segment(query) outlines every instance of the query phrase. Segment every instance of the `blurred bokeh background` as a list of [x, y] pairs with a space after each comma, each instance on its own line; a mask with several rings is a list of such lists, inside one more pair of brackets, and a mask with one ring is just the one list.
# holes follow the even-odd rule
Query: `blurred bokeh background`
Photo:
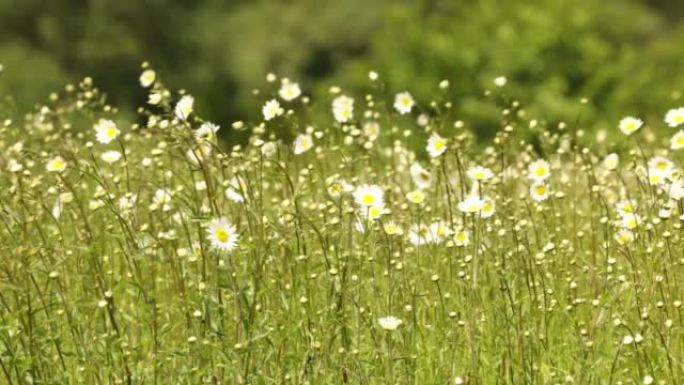
[[658, 119], [669, 108], [677, 104], [684, 81], [684, 1], [680, 0], [344, 0], [338, 1], [304, 0], [0, 0], [0, 62], [5, 66], [0, 81], [0, 98], [11, 94], [18, 109], [30, 108], [45, 99], [48, 93], [88, 75], [108, 94], [112, 103], [129, 112], [146, 100], [145, 91], [136, 84], [142, 61], [148, 60], [171, 88], [185, 88], [197, 98], [197, 109], [202, 116], [226, 126], [232, 121], [258, 112], [259, 105], [250, 94], [253, 87], [263, 87], [265, 75], [271, 71], [298, 81], [314, 99], [335, 83], [349, 89], [368, 87], [367, 71], [376, 69], [392, 91], [410, 90], [422, 104], [434, 98], [439, 80], [449, 79], [455, 114], [466, 120], [485, 122], [497, 119], [492, 104], [481, 97], [496, 75], [508, 77], [508, 91], [541, 118], [570, 119], [577, 114], [579, 98], [590, 99], [582, 114], [597, 125], [613, 126], [620, 117], [631, 114]]

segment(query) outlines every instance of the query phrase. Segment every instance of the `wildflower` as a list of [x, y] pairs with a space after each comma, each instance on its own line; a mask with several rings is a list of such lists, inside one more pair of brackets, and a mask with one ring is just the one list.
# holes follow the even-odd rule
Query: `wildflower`
[[190, 149], [186, 153], [186, 157], [191, 164], [197, 166], [209, 155], [210, 155], [213, 149], [211, 143], [204, 142]]
[[684, 107], [678, 107], [680, 108], [671, 109], [666, 113], [665, 117], [665, 121], [669, 127], [677, 127], [683, 123], [684, 123]]
[[549, 195], [548, 189], [544, 183], [533, 183], [530, 188], [530, 195], [533, 200], [537, 202], [541, 202], [547, 199]]
[[383, 227], [384, 232], [388, 235], [401, 235], [403, 232], [401, 228], [394, 222], [392, 221], [388, 221]]
[[207, 226], [207, 231], [211, 245], [215, 249], [222, 251], [228, 252], [232, 250], [236, 247], [239, 238], [235, 226], [230, 223], [224, 216], [210, 221]]
[[294, 143], [294, 153], [297, 155], [304, 153], [311, 149], [314, 145], [312, 136], [308, 134], [301, 134], [297, 136], [297, 137]]
[[96, 137], [97, 141], [103, 144], [107, 144], [117, 138], [120, 132], [114, 122], [110, 120], [105, 119], [101, 119], [95, 124], [94, 128], [96, 132]]
[[611, 153], [604, 158], [603, 164], [606, 169], [610, 170], [614, 170], [618, 167], [619, 163], [619, 158], [618, 154], [614, 153]]
[[150, 69], [145, 69], [142, 73], [139, 78], [139, 81], [142, 87], [147, 88], [151, 86], [154, 82], [156, 79], [156, 74], [154, 70]]
[[479, 212], [483, 207], [484, 203], [482, 199], [478, 196], [474, 194], [470, 194], [472, 195], [467, 196], [463, 201], [458, 204], [458, 208], [461, 212], [473, 214]]
[[430, 172], [425, 169], [418, 163], [411, 164], [409, 171], [411, 176], [414, 183], [418, 188], [423, 189], [430, 187], [432, 181], [432, 177]]
[[405, 114], [410, 113], [415, 103], [413, 98], [409, 92], [401, 92], [395, 96], [394, 107], [401, 115]]
[[353, 113], [354, 99], [344, 95], [342, 95], [335, 98], [332, 103], [332, 109], [335, 120], [341, 123], [345, 123], [349, 121], [353, 118]]
[[429, 227], [423, 223], [419, 225], [415, 224], [409, 228], [409, 242], [414, 245], [417, 246], [433, 243], [433, 237]]
[[641, 220], [637, 213], [630, 213], [622, 216], [621, 226], [624, 228], [632, 230], [636, 228], [641, 222]]
[[447, 140], [443, 138], [438, 134], [433, 132], [428, 140], [426, 149], [431, 157], [435, 158], [440, 156], [446, 151], [447, 147]]
[[670, 140], [670, 148], [673, 150], [678, 150], [684, 148], [684, 130], [681, 130], [675, 134]]
[[289, 102], [294, 100], [301, 95], [301, 91], [300, 87], [298, 83], [291, 82], [287, 79], [283, 79], [281, 86], [278, 92], [279, 96], [284, 100]]
[[675, 179], [670, 185], [668, 189], [668, 194], [670, 198], [671, 199], [676, 200], [680, 200], [684, 198], [684, 182], [680, 179]]
[[417, 204], [423, 203], [425, 199], [425, 194], [422, 190], [418, 189], [410, 192], [406, 195], [407, 199], [411, 202]]
[[452, 234], [452, 231], [444, 221], [438, 221], [433, 223], [429, 227], [429, 231], [431, 235], [432, 241], [434, 243], [440, 243], [447, 237]]
[[198, 129], [194, 131], [194, 135], [197, 140], [202, 141], [213, 141], [216, 137], [216, 133], [219, 131], [220, 127], [214, 123], [208, 122], [204, 122]]
[[474, 166], [467, 170], [467, 175], [471, 180], [476, 181], [483, 181], [491, 179], [494, 175], [492, 171], [488, 168], [483, 167], [479, 166]]
[[327, 191], [330, 196], [334, 198], [338, 198], [344, 192], [350, 192], [354, 190], [353, 186], [343, 180], [335, 181], [328, 186]]
[[459, 247], [464, 247], [469, 245], [470, 243], [470, 236], [468, 231], [463, 229], [458, 230], [453, 237], [454, 244]]
[[148, 95], [148, 99], [147, 103], [151, 105], [157, 105], [161, 102], [163, 97], [162, 93], [158, 92], [153, 92]]
[[108, 164], [112, 164], [120, 160], [122, 156], [121, 152], [113, 150], [111, 151], [107, 151], [103, 153], [102, 152], [101, 159]]
[[550, 171], [550, 165], [546, 160], [542, 159], [538, 159], [530, 164], [528, 168], [528, 174], [529, 178], [536, 182], [542, 182], [549, 178], [551, 174]]
[[497, 87], [501, 87], [505, 86], [507, 82], [507, 78], [503, 76], [499, 76], [495, 78], [494, 78], [493, 82]]
[[265, 103], [262, 109], [262, 113], [265, 121], [269, 121], [274, 118], [283, 114], [284, 110], [280, 105], [280, 103], [275, 99], [271, 99]]
[[643, 120], [633, 117], [629, 116], [620, 120], [618, 127], [621, 132], [625, 135], [629, 136], [641, 128], [643, 124]]
[[381, 187], [377, 185], [368, 185], [364, 184], [357, 187], [353, 194], [355, 200], [357, 204], [363, 207], [379, 206], [383, 205], [384, 201], [384, 193]]
[[380, 325], [382, 329], [389, 331], [393, 331], [397, 329], [402, 323], [400, 319], [393, 316], [387, 316], [378, 319]]
[[635, 235], [631, 230], [627, 229], [621, 229], [619, 230], [618, 230], [614, 237], [617, 243], [621, 245], [625, 245], [630, 243], [635, 240]]
[[488, 218], [495, 214], [496, 208], [496, 206], [494, 200], [489, 197], [483, 197], [482, 202], [482, 206], [480, 214], [482, 218]]
[[375, 141], [378, 137], [380, 133], [380, 124], [374, 121], [369, 121], [371, 122], [366, 122], [363, 126], [363, 132], [366, 137], [371, 141]]
[[153, 199], [153, 203], [154, 207], [162, 207], [162, 211], [166, 211], [170, 210], [171, 194], [167, 189], [161, 188], [156, 190]]
[[57, 156], [48, 161], [48, 162], [46, 166], [46, 170], [49, 172], [56, 172], [60, 173], [64, 171], [66, 168], [67, 164], [64, 159], [60, 156]]
[[229, 183], [229, 185], [226, 189], [224, 194], [226, 198], [234, 202], [240, 203], [245, 201], [243, 193], [247, 191], [247, 186], [238, 176], [234, 176]]
[[381, 205], [376, 205], [368, 207], [361, 207], [360, 210], [361, 216], [367, 220], [374, 221], [380, 218], [384, 214], [385, 210], [384, 205], [380, 204]]
[[179, 119], [185, 121], [191, 115], [194, 110], [194, 98], [190, 95], [184, 95], [177, 103], [174, 110], [175, 116]]

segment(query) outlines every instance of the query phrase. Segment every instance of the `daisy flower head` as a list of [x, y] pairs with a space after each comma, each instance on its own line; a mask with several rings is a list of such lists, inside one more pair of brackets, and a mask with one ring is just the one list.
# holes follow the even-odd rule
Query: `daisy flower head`
[[436, 158], [442, 155], [446, 150], [448, 141], [437, 133], [433, 132], [427, 142], [427, 148], [426, 146], [427, 151], [432, 158]]
[[278, 92], [279, 96], [284, 100], [289, 102], [294, 100], [301, 95], [301, 89], [298, 83], [291, 82], [287, 79], [283, 79], [281, 86]]
[[217, 133], [221, 128], [217, 125], [210, 122], [204, 122], [198, 129], [194, 131], [195, 138], [199, 141], [211, 141], [215, 139]]
[[103, 153], [102, 152], [101, 159], [108, 164], [112, 164], [120, 160], [122, 156], [121, 152], [113, 150], [109, 151], [107, 151]]
[[275, 99], [271, 99], [266, 102], [262, 108], [262, 113], [265, 121], [269, 121], [276, 117], [281, 115], [284, 113], [284, 109], [280, 105], [280, 103]]
[[496, 210], [496, 206], [495, 202], [492, 198], [488, 197], [483, 197], [482, 200], [482, 207], [480, 213], [482, 218], [488, 218], [494, 215], [494, 214]]
[[60, 156], [55, 156], [47, 162], [46, 166], [46, 170], [49, 172], [56, 172], [60, 173], [64, 171], [66, 168], [67, 164], [65, 160]]
[[611, 171], [616, 170], [619, 164], [619, 158], [618, 154], [614, 153], [612, 153], [607, 155], [604, 159], [603, 164], [606, 169]]
[[429, 188], [432, 182], [432, 177], [431, 173], [424, 168], [418, 163], [413, 163], [409, 170], [411, 177], [414, 183], [418, 188], [423, 189]]
[[194, 98], [190, 95], [183, 95], [177, 103], [174, 109], [175, 116], [179, 119], [185, 121], [187, 120], [189, 116], [193, 113], [194, 109]]
[[119, 136], [120, 132], [116, 125], [112, 120], [105, 119], [101, 119], [95, 124], [94, 128], [96, 132], [96, 137], [97, 141], [103, 144], [107, 144], [114, 140]]
[[684, 148], [684, 130], [681, 130], [675, 134], [670, 140], [670, 148], [673, 150], [679, 150], [683, 148]]
[[619, 129], [624, 135], [629, 136], [641, 128], [643, 124], [642, 120], [631, 116], [627, 116], [620, 120], [618, 126]]
[[332, 103], [332, 109], [335, 120], [341, 123], [345, 123], [350, 121], [353, 117], [354, 99], [344, 95], [342, 95], [335, 98]]
[[387, 317], [382, 317], [378, 319], [381, 328], [388, 331], [393, 331], [397, 329], [402, 323], [402, 322], [403, 321], [396, 317], [392, 316], [385, 316]]
[[203, 142], [190, 149], [186, 153], [186, 157], [190, 163], [196, 166], [200, 165], [200, 162], [204, 160], [208, 156], [210, 155], [213, 150], [213, 148], [211, 144], [207, 142]]
[[469, 214], [473, 214], [479, 212], [483, 209], [484, 201], [477, 195], [471, 194], [458, 204], [458, 208], [461, 212]]
[[166, 211], [170, 210], [170, 203], [172, 198], [171, 193], [166, 188], [160, 188], [156, 190], [152, 200], [154, 205], [157, 207], [162, 207], [162, 211]]
[[230, 181], [228, 186], [226, 189], [224, 194], [226, 198], [236, 203], [244, 202], [244, 195], [247, 190], [247, 185], [238, 176], [234, 176]]
[[494, 175], [492, 171], [488, 168], [480, 166], [475, 166], [467, 169], [467, 175], [471, 180], [476, 181], [483, 181], [491, 179]]
[[381, 187], [377, 185], [371, 185], [366, 184], [358, 186], [354, 191], [353, 196], [358, 205], [363, 207], [382, 206], [384, 203], [384, 193]]
[[666, 114], [664, 119], [667, 125], [674, 128], [680, 126], [684, 121], [684, 107], [680, 107], [678, 108], [670, 109]]
[[433, 235], [429, 227], [425, 224], [413, 224], [409, 229], [408, 237], [411, 244], [415, 246], [419, 246], [429, 244], [434, 241]]
[[415, 102], [412, 96], [409, 92], [400, 92], [395, 97], [394, 103], [394, 107], [401, 115], [410, 113], [415, 103]]
[[371, 141], [375, 141], [378, 137], [380, 133], [380, 124], [374, 121], [370, 121], [363, 124], [363, 132], [366, 137]]
[[420, 189], [419, 189], [408, 192], [405, 197], [412, 203], [416, 204], [420, 204], [423, 203], [426, 197], [424, 192]]
[[538, 159], [530, 164], [528, 168], [528, 175], [531, 180], [538, 182], [542, 182], [549, 178], [551, 174], [550, 169], [550, 164], [546, 160], [542, 159]]
[[628, 200], [624, 200], [617, 203], [616, 208], [619, 215], [623, 216], [631, 214], [636, 213], [637, 208], [637, 204], [636, 201]]
[[641, 223], [641, 219], [638, 214], [634, 213], [630, 213], [622, 216], [621, 221], [621, 226], [624, 228], [632, 230], [636, 228]]
[[453, 233], [447, 224], [443, 221], [438, 221], [432, 223], [429, 227], [430, 234], [434, 243], [441, 243], [444, 239], [448, 237]]
[[390, 222], [385, 223], [383, 227], [384, 232], [388, 235], [399, 235], [403, 234], [403, 230], [393, 221], [388, 221]]
[[295, 155], [298, 155], [308, 151], [314, 146], [313, 137], [309, 134], [299, 134], [295, 140], [294, 145], [294, 151]]
[[150, 69], [145, 69], [141, 74], [139, 78], [139, 81], [142, 87], [147, 88], [149, 87], [155, 82], [156, 78], [156, 74], [154, 70]]
[[210, 221], [207, 226], [207, 233], [212, 247], [217, 250], [225, 252], [228, 252], [234, 249], [237, 245], [239, 238], [236, 227], [229, 222], [224, 216]]
[[635, 234], [631, 230], [622, 228], [618, 230], [614, 236], [614, 238], [619, 245], [626, 245], [634, 241], [635, 238]]
[[547, 186], [542, 182], [536, 182], [531, 185], [530, 190], [530, 195], [533, 200], [537, 202], [541, 202], [546, 200], [549, 195], [549, 191]]
[[384, 205], [376, 205], [368, 207], [360, 207], [359, 210], [361, 217], [369, 221], [374, 221], [380, 218], [385, 212]]
[[463, 229], [459, 229], [454, 235], [453, 238], [454, 244], [459, 247], [464, 247], [469, 245], [470, 243], [470, 236], [468, 231]]

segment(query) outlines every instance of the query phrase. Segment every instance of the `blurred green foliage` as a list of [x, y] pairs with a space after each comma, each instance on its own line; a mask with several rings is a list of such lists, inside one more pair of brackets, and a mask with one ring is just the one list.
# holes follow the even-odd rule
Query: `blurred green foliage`
[[599, 126], [612, 127], [621, 115], [654, 113], [648, 119], [659, 120], [666, 109], [678, 103], [679, 91], [684, 85], [684, 4], [679, 0], [482, 0], [478, 1], [436, 0], [352, 0], [336, 1], [302, 0], [279, 1], [217, 0], [0, 0], [0, 62], [6, 67], [0, 78], [0, 96], [13, 95], [19, 108], [27, 108], [44, 99], [49, 91], [60, 89], [63, 84], [90, 74], [116, 105], [130, 109], [145, 102], [145, 91], [136, 85], [141, 62], [148, 59], [170, 86], [186, 89], [196, 97], [199, 114], [226, 126], [234, 119], [257, 118], [260, 102], [254, 100], [251, 89], [264, 86], [264, 75], [271, 71], [296, 80], [314, 99], [324, 97], [330, 84], [361, 90], [368, 88], [367, 71], [377, 70], [392, 92], [409, 89], [424, 106], [437, 94], [437, 83], [444, 78], [451, 81], [450, 96], [454, 101], [453, 115], [473, 123], [481, 136], [489, 135], [497, 125], [497, 112], [483, 94], [498, 74], [508, 77], [507, 92], [527, 106], [530, 115], [551, 121], [572, 120], [578, 115], [582, 96], [591, 100], [582, 110], [582, 116]]

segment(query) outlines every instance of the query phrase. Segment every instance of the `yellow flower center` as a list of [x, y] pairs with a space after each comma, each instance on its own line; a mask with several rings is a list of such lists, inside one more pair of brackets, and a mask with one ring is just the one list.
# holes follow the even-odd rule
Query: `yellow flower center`
[[536, 193], [539, 195], [544, 195], [546, 193], [546, 189], [545, 186], [541, 185], [536, 187]]
[[229, 232], [224, 228], [220, 228], [215, 231], [215, 235], [218, 240], [223, 243], [227, 242], [229, 238]]
[[108, 127], [106, 130], [106, 136], [109, 138], [115, 138], [117, 133], [116, 128], [114, 127]]
[[375, 203], [375, 199], [373, 195], [369, 194], [364, 194], [366, 195], [362, 196], [362, 202], [367, 205], [371, 205]]

